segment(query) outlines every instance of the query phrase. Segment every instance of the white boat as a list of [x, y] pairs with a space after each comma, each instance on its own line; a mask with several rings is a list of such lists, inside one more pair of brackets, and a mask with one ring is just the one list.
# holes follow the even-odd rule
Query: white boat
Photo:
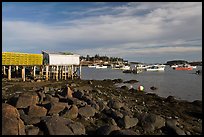
[[196, 69], [198, 67], [196, 66], [190, 66], [194, 69]]
[[137, 68], [139, 70], [143, 70], [148, 68], [148, 66], [143, 64], [138, 64], [134, 66], [136, 67], [134, 68]]
[[96, 68], [97, 65], [93, 64], [95, 65], [90, 65], [87, 67], [92, 68]]
[[123, 66], [119, 69], [126, 70], [130, 70], [130, 66], [127, 66], [125, 65]]
[[151, 65], [153, 66], [149, 66], [146, 70], [147, 71], [164, 71], [165, 69], [165, 65]]
[[100, 69], [107, 68], [107, 66], [100, 65], [96, 65], [96, 69]]

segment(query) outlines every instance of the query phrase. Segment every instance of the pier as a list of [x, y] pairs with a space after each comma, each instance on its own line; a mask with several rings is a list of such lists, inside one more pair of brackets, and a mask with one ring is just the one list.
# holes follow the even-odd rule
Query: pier
[[[61, 54], [56, 53], [52, 53], [44, 52], [43, 50], [43, 54], [31, 54], [27, 53], [7, 52], [3, 52], [2, 55], [2, 76], [8, 78], [8, 80], [12, 80], [13, 77], [17, 78], [21, 77], [22, 81], [26, 81], [26, 78], [36, 79], [53, 80], [57, 80], [55, 81], [62, 80], [73, 79], [77, 77], [77, 78], [81, 78], [81, 67], [79, 59], [79, 55], [69, 54], [68, 56], [61, 53]], [[55, 56], [51, 58], [51, 57], [54, 54]], [[57, 57], [60, 56], [61, 58]]]

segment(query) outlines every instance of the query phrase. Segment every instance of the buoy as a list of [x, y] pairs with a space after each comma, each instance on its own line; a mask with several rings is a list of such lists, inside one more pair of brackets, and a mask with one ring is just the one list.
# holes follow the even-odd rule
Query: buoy
[[144, 88], [141, 84], [138, 88], [138, 91], [144, 91]]

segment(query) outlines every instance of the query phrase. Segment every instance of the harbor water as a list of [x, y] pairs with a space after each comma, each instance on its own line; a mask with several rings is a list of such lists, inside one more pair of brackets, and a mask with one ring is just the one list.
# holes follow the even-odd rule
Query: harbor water
[[[140, 81], [138, 83], [130, 84], [119, 84], [116, 86], [121, 86], [126, 85], [126, 86], [135, 88], [135, 89], [140, 85], [144, 86], [145, 92], [152, 93], [154, 93], [162, 97], [174, 96], [177, 99], [191, 101], [198, 100], [202, 100], [202, 77], [201, 73], [200, 75], [195, 74], [196, 70], [201, 70], [202, 68], [203, 67], [199, 66], [191, 71], [179, 71], [175, 70], [168, 66], [166, 66], [165, 71], [157, 72], [151, 72], [145, 71], [141, 73], [136, 74], [128, 73], [123, 73], [122, 70], [115, 70], [110, 68], [104, 69], [99, 69], [84, 67], [82, 67], [82, 76], [81, 78], [85, 80], [94, 80], [115, 79], [122, 79], [123, 81], [132, 80], [136, 80]], [[152, 90], [149, 88], [153, 86], [159, 88], [156, 90]]]

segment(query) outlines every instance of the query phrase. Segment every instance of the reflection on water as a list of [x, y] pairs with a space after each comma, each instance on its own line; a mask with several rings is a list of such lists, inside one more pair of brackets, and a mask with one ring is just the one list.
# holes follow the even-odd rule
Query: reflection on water
[[[137, 74], [132, 74], [122, 73], [122, 70], [113, 70], [109, 68], [107, 69], [99, 69], [84, 67], [82, 67], [82, 79], [95, 80], [111, 79], [115, 79], [119, 78], [125, 80], [123, 81], [135, 79], [139, 81], [138, 83], [132, 84], [133, 88], [137, 88], [139, 85], [143, 85], [145, 88], [145, 92], [149, 92], [158, 94], [159, 96], [166, 97], [170, 95], [174, 96], [178, 99], [186, 100], [191, 101], [198, 100], [202, 100], [202, 75], [197, 75], [195, 74], [196, 70], [201, 69], [203, 68], [199, 66], [195, 69], [191, 71], [180, 71], [174, 70], [168, 66], [166, 66], [166, 68], [164, 72], [147, 72], [147, 71]], [[158, 89], [153, 91], [149, 88], [152, 86], [154, 86], [158, 88]], [[132, 86], [129, 84], [127, 84], [127, 86]], [[124, 85], [122, 84], [123, 85], [118, 85], [120, 86]]]

